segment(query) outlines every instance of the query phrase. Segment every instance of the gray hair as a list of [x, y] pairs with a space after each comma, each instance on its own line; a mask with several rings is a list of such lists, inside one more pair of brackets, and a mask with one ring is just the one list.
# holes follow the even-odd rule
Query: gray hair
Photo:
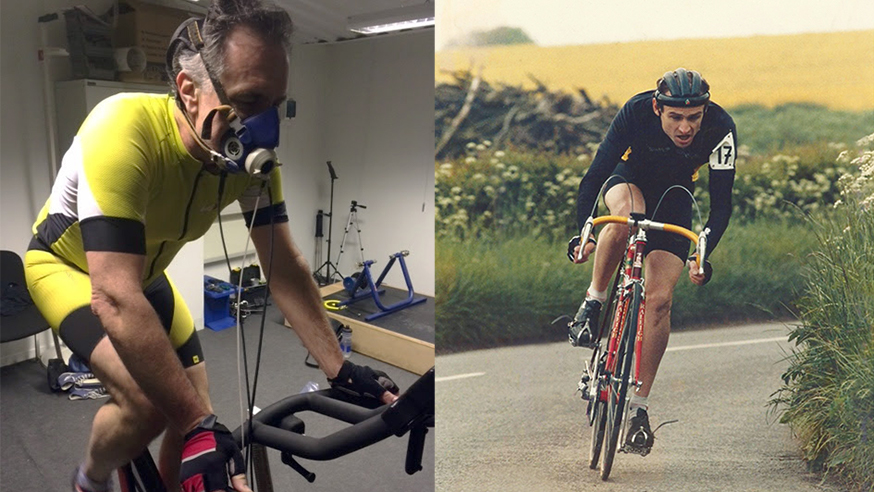
[[291, 35], [293, 27], [291, 19], [287, 12], [274, 4], [255, 0], [213, 0], [208, 12], [201, 33], [205, 44], [198, 54], [182, 46], [173, 54], [172, 67], [168, 74], [170, 87], [175, 97], [179, 95], [175, 77], [184, 69], [200, 88], [211, 88], [212, 84], [206, 84], [210, 77], [207, 66], [215, 79], [220, 79], [226, 67], [225, 57], [227, 41], [233, 30], [242, 27], [248, 28], [255, 33], [267, 44], [281, 44], [288, 54], [291, 50]]

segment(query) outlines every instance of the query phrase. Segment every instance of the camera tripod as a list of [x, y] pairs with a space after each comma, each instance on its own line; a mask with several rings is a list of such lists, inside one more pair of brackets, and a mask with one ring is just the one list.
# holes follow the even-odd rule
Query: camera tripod
[[341, 242], [340, 249], [336, 263], [338, 266], [340, 263], [340, 259], [343, 253], [349, 231], [353, 224], [354, 224], [358, 237], [358, 241], [361, 257], [360, 266], [365, 263], [363, 243], [361, 239], [361, 231], [358, 223], [357, 214], [357, 209], [359, 208], [366, 209], [367, 207], [358, 203], [357, 201], [352, 200], [348, 219], [343, 238]]

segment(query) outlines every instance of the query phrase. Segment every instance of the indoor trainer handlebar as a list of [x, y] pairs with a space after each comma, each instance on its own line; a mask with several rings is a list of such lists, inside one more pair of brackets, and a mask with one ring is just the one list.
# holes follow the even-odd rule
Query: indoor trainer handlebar
[[[335, 388], [290, 396], [263, 409], [254, 416], [251, 423], [251, 441], [293, 456], [320, 461], [332, 460], [376, 443], [394, 435], [400, 437], [410, 431], [405, 471], [410, 475], [422, 469], [421, 461], [427, 427], [434, 427], [434, 368], [431, 368], [392, 404], [371, 408], [366, 407], [377, 402], [371, 398], [353, 398]], [[311, 411], [352, 425], [321, 438], [302, 435], [304, 423], [293, 414], [304, 411]], [[242, 448], [246, 443], [244, 439], [249, 428], [248, 420], [233, 432], [234, 439]]]

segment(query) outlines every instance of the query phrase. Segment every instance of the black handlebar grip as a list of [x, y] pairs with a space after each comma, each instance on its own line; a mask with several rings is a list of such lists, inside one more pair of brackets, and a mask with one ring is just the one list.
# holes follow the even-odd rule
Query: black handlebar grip
[[435, 384], [434, 369], [433, 367], [412, 385], [394, 402], [382, 413], [381, 417], [390, 428], [394, 430], [396, 436], [401, 436], [408, 431], [414, 421], [424, 414], [434, 415], [434, 394]]

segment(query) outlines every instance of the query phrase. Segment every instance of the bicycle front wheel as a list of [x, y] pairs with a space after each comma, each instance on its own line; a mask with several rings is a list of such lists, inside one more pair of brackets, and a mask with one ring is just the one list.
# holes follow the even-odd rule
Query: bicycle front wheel
[[607, 398], [606, 405], [606, 438], [603, 461], [600, 475], [602, 480], [607, 480], [611, 471], [623, 423], [623, 415], [627, 405], [628, 387], [633, 377], [631, 372], [634, 347], [638, 326], [638, 315], [642, 302], [642, 285], [634, 284], [632, 297], [626, 310], [623, 333], [615, 361], [615, 368], [606, 385]]

